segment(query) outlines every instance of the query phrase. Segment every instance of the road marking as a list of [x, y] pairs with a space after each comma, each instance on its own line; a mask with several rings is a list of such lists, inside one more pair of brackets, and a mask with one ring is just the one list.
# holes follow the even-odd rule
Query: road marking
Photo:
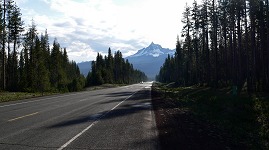
[[89, 98], [84, 98], [86, 99], [81, 99], [80, 102], [89, 100]]
[[20, 119], [31, 116], [38, 114], [40, 112], [36, 112], [34, 113], [33, 113], [19, 117], [12, 119], [8, 120], [8, 122], [10, 122]]
[[72, 138], [67, 142], [59, 148], [56, 150], [62, 150], [68, 146], [69, 145], [80, 136], [88, 130], [93, 126], [99, 122], [100, 120], [101, 119], [106, 116], [106, 115], [112, 111], [125, 101], [137, 93], [139, 91], [137, 91], [135, 92], [131, 95], [126, 98], [115, 106], [113, 108], [107, 112], [103, 114], [98, 118], [96, 118], [96, 120], [83, 130], [75, 136]]

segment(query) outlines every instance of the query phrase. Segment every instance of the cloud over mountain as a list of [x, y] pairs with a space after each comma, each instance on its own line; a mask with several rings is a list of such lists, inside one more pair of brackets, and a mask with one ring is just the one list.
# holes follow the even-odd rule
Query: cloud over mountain
[[[175, 0], [160, 1], [150, 0], [125, 1], [117, 0], [36, 0], [34, 1], [25, 0], [17, 2], [22, 11], [24, 21], [26, 25], [30, 24], [32, 17], [36, 23], [39, 32], [43, 32], [47, 29], [52, 44], [53, 39], [56, 38], [62, 47], [66, 47], [70, 55], [69, 58], [78, 62], [91, 60], [95, 59], [97, 52], [104, 54], [107, 52], [108, 47], [110, 47], [114, 50], [121, 50], [124, 56], [128, 56], [135, 53], [137, 49], [140, 49], [146, 46], [151, 41], [155, 41], [158, 43], [163, 43], [163, 46], [171, 48], [174, 47], [177, 35], [180, 31], [180, 22], [179, 17], [182, 13], [186, 0], [181, 1]], [[76, 53], [81, 50], [81, 54]]]

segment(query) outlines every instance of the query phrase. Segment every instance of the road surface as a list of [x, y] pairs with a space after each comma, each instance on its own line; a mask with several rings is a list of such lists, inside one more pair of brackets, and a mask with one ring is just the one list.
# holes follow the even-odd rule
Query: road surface
[[92, 91], [88, 91], [61, 95], [43, 97], [0, 104], [0, 149], [35, 149], [59, 149], [57, 150], [66, 149], [158, 149], [158, 139], [156, 126], [151, 104], [151, 83], [144, 83], [115, 88]]

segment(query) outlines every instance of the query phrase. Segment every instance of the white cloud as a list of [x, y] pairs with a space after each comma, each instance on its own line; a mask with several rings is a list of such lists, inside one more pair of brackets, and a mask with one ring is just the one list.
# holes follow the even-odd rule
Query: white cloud
[[71, 43], [69, 48], [67, 50], [69, 57], [69, 59], [74, 60], [79, 60], [81, 63], [81, 61], [85, 61], [94, 60], [96, 55], [96, 51], [95, 53], [94, 50], [88, 45], [79, 41], [75, 41]]
[[20, 0], [16, 2], [16, 4], [21, 5], [28, 2], [30, 0]]
[[[135, 1], [127, 0], [123, 1], [115, 0], [36, 0], [36, 5], [33, 4], [24, 0], [25, 1], [22, 5], [22, 14], [29, 20], [34, 19], [38, 28], [42, 33], [47, 28], [51, 39], [57, 38], [59, 43], [68, 50], [69, 58], [78, 62], [95, 59], [96, 54], [97, 52], [106, 53], [109, 46], [114, 50], [121, 50], [124, 56], [127, 56], [132, 54], [139, 49], [145, 47], [153, 41], [167, 48], [175, 48], [176, 37], [181, 31], [181, 16], [187, 0], [139, 0]], [[36, 6], [41, 2], [48, 11], [39, 11]]]

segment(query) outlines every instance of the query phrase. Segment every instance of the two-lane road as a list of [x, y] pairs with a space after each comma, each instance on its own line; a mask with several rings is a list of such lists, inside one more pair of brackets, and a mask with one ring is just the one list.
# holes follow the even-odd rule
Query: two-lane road
[[100, 90], [66, 94], [64, 95], [50, 96], [0, 104], [0, 149], [89, 149], [158, 149], [158, 138], [154, 115], [151, 106], [151, 83], [145, 83], [121, 87]]

